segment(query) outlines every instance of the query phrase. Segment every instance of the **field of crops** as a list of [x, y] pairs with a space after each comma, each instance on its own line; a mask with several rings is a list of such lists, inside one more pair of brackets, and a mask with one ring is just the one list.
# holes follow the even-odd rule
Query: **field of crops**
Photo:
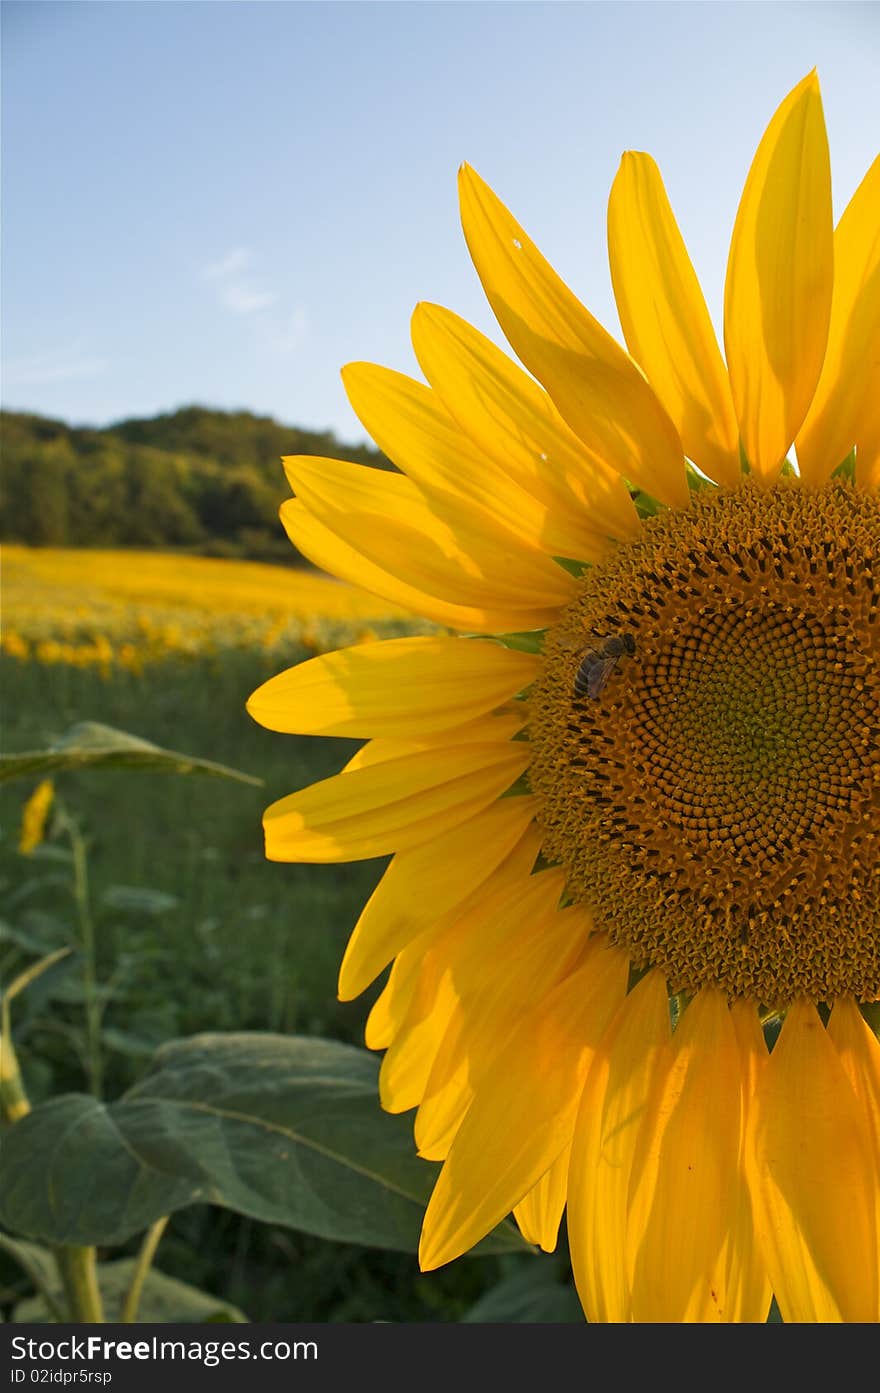
[[109, 670], [113, 666], [139, 671], [144, 664], [173, 656], [201, 657], [229, 651], [260, 652], [282, 659], [296, 648], [313, 653], [414, 627], [400, 609], [351, 586], [300, 568], [150, 552], [44, 549], [5, 545], [2, 560], [3, 621], [0, 645], [11, 657]]

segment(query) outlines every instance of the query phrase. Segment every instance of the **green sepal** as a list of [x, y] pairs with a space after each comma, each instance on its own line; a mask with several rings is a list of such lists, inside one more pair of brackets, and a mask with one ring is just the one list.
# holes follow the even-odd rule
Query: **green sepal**
[[532, 791], [528, 781], [527, 774], [523, 773], [517, 779], [501, 796], [502, 798], [531, 795]]
[[658, 500], [643, 490], [630, 487], [630, 495], [638, 514], [643, 519], [657, 515], [663, 506]]
[[851, 482], [855, 481], [855, 471], [856, 459], [855, 448], [853, 448], [841, 463], [837, 467], [833, 472], [831, 477], [835, 479], [845, 479]]
[[591, 569], [592, 563], [587, 561], [564, 557], [554, 556], [553, 559], [559, 566], [578, 580], [587, 570]]
[[867, 1003], [862, 1003], [860, 1007], [861, 1012], [869, 1027], [880, 1040], [880, 1002], [869, 1002]]
[[546, 628], [537, 630], [517, 632], [502, 634], [476, 634], [467, 636], [485, 641], [493, 641], [513, 650], [535, 654], [541, 652], [547, 632]]
[[708, 490], [717, 491], [717, 484], [698, 472], [688, 460], [685, 463], [687, 485], [690, 491], [697, 492]]

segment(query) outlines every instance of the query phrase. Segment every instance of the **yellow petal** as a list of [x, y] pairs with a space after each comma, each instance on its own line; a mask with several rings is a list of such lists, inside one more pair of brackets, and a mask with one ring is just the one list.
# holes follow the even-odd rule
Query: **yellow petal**
[[862, 427], [862, 439], [856, 459], [855, 474], [856, 483], [866, 491], [880, 490], [880, 421]]
[[373, 858], [422, 844], [481, 811], [497, 798], [529, 764], [528, 746], [523, 743], [493, 744], [469, 743], [457, 748], [424, 751], [331, 777], [271, 804], [264, 814], [267, 859], [283, 861], [330, 862]]
[[[557, 910], [565, 879], [559, 872], [545, 871], [532, 876], [525, 887], [515, 886], [504, 902], [497, 901], [493, 915], [482, 927], [478, 954], [468, 953], [469, 944], [450, 962], [449, 971], [460, 1005], [454, 1029], [449, 1030], [436, 1056], [416, 1120], [415, 1137], [420, 1154], [431, 1160], [445, 1159], [459, 1125], [492, 1062], [531, 1004], [551, 990], [596, 948], [589, 941], [591, 919], [581, 906]], [[486, 961], [493, 964], [492, 972], [486, 972]]]
[[852, 998], [841, 998], [836, 1001], [829, 1020], [828, 1033], [853, 1089], [869, 1140], [870, 1159], [873, 1169], [874, 1208], [877, 1231], [876, 1251], [880, 1256], [880, 1043], [864, 1019]]
[[373, 1050], [385, 1049], [399, 1032], [410, 1006], [417, 984], [422, 962], [418, 949], [426, 935], [422, 935], [399, 954], [393, 963], [385, 986], [371, 1009], [366, 1023], [364, 1037], [366, 1046]]
[[775, 478], [787, 451], [806, 416], [821, 370], [827, 342], [833, 278], [833, 234], [829, 154], [817, 76], [811, 72], [780, 105], [759, 145], [745, 185], [733, 232], [725, 284], [724, 335], [731, 386], [744, 449], [754, 472], [767, 482]]
[[406, 741], [383, 737], [369, 740], [346, 762], [341, 773], [370, 767], [383, 762], [427, 750], [441, 751], [448, 746], [456, 746], [468, 743], [508, 742], [522, 730], [527, 720], [527, 711], [523, 702], [512, 702], [512, 709], [488, 714], [451, 729], [433, 732]]
[[[460, 999], [449, 969], [450, 961], [459, 955], [466, 940], [479, 940], [484, 923], [496, 912], [496, 905], [509, 903], [511, 886], [518, 896], [528, 882], [541, 840], [535, 827], [528, 830], [486, 881], [403, 950], [392, 971], [389, 986], [394, 984], [402, 960], [406, 963], [403, 978], [385, 1010], [393, 1025], [386, 1042], [389, 1046], [380, 1073], [380, 1095], [384, 1107], [391, 1111], [404, 1111], [419, 1104], [423, 1096], [433, 1062]], [[414, 978], [409, 978], [410, 960], [418, 964]]]
[[382, 1062], [379, 1079], [380, 1100], [383, 1108], [390, 1113], [401, 1113], [419, 1105], [424, 1093], [434, 1060], [450, 1029], [458, 1006], [458, 1000], [448, 974], [441, 969], [438, 955], [432, 952], [432, 957], [422, 965], [403, 1026], [388, 1048]]
[[310, 659], [270, 679], [254, 692], [246, 706], [252, 718], [268, 729], [290, 733], [361, 737], [389, 736], [403, 739], [456, 726], [493, 709], [529, 685], [541, 667], [538, 657], [508, 649], [499, 644], [442, 637], [411, 637], [353, 646]]
[[423, 846], [401, 851], [395, 856], [363, 910], [345, 952], [339, 975], [339, 998], [346, 1001], [358, 995], [408, 942], [415, 938], [486, 881], [533, 824], [537, 804], [531, 797], [511, 797], [498, 800], [485, 810]]
[[451, 311], [424, 302], [416, 307], [412, 321], [412, 340], [420, 366], [447, 409], [478, 448], [546, 507], [546, 548], [556, 555], [593, 560], [608, 552], [607, 538], [624, 540], [637, 537], [642, 527], [629, 493], [618, 473], [589, 454], [560, 416], [546, 392], [497, 347]]
[[880, 438], [880, 156], [874, 162], [842, 215], [834, 235], [834, 283], [827, 351], [813, 402], [795, 443], [800, 474], [810, 484], [821, 485], [855, 445], [858, 453]]
[[433, 511], [421, 491], [400, 474], [334, 460], [300, 456], [284, 458], [285, 471], [298, 499], [321, 521], [351, 546], [362, 548], [376, 564], [408, 583], [457, 604], [560, 605], [570, 599], [575, 587], [574, 579], [548, 556], [513, 546], [511, 539], [481, 528], [479, 516], [463, 504], [454, 518], [448, 506], [443, 520]]
[[848, 997], [836, 1000], [829, 1022], [828, 1035], [834, 1045], [858, 1101], [863, 1109], [867, 1128], [872, 1139], [872, 1155], [880, 1166], [880, 1043], [863, 1017], [853, 999]]
[[583, 968], [566, 979], [525, 1016], [486, 1075], [458, 1133], [437, 1182], [424, 1221], [419, 1261], [424, 1271], [443, 1265], [473, 1246], [518, 1204], [570, 1142], [583, 1080], [596, 1045], [625, 991], [629, 963], [625, 954], [611, 949], [592, 954]]
[[589, 1321], [621, 1323], [631, 1320], [631, 1301], [625, 1261], [628, 1188], [634, 1152], [659, 1054], [669, 1045], [670, 1029], [667, 989], [662, 974], [654, 970], [643, 977], [622, 1004], [596, 1052], [582, 1095], [572, 1146], [568, 1200], [568, 1229], [573, 1269], [580, 1300]]
[[709, 478], [733, 488], [740, 478], [739, 435], [727, 374], [702, 291], [668, 200], [658, 167], [649, 155], [639, 152], [626, 152], [611, 190], [608, 208], [608, 241], [612, 283], [626, 343], [678, 430], [686, 454]]
[[[280, 509], [281, 520], [292, 543], [313, 564], [378, 596], [437, 623], [466, 633], [482, 631], [500, 633], [543, 628], [553, 623], [559, 612], [558, 606], [532, 608], [527, 604], [520, 606], [515, 603], [497, 607], [480, 603], [478, 596], [471, 596], [472, 603], [459, 605], [424, 591], [384, 569], [366, 555], [365, 548], [369, 548], [369, 533], [350, 543], [341, 538], [332, 528], [311, 514], [299, 500], [287, 500]], [[409, 537], [409, 547], [416, 549], [420, 542], [415, 530]]]
[[792, 1006], [760, 1080], [751, 1140], [750, 1172], [757, 1229], [776, 1299], [785, 1322], [876, 1322], [879, 1318], [877, 1262], [875, 1172], [872, 1144], [864, 1114], [837, 1051], [812, 1004], [801, 1000]]
[[467, 632], [482, 628], [502, 632], [507, 622], [507, 615], [497, 615], [479, 606], [458, 606], [424, 592], [382, 569], [355, 546], [350, 545], [309, 512], [298, 499], [288, 499], [280, 507], [280, 518], [290, 540], [306, 559], [335, 577], [348, 581], [380, 597], [445, 626]]
[[748, 1001], [735, 1001], [731, 1007], [731, 1016], [740, 1053], [743, 1119], [740, 1152], [740, 1173], [736, 1181], [737, 1198], [732, 1225], [713, 1279], [713, 1284], [723, 1304], [726, 1320], [742, 1323], [766, 1323], [772, 1298], [769, 1278], [757, 1243], [752, 1205], [747, 1180], [747, 1143], [749, 1119], [753, 1109], [758, 1082], [769, 1057], [755, 1004]]
[[493, 310], [507, 338], [525, 366], [544, 384], [558, 409], [592, 455], [653, 496], [674, 506], [687, 506], [688, 496], [681, 442], [673, 424], [634, 362], [570, 292], [501, 202], [471, 169], [464, 165], [459, 176], [462, 223], [470, 253]]
[[566, 1202], [570, 1151], [569, 1147], [564, 1150], [545, 1174], [514, 1209], [514, 1216], [524, 1238], [547, 1252], [553, 1252], [557, 1245], [559, 1227]]
[[476, 448], [449, 413], [436, 391], [404, 375], [370, 363], [350, 363], [342, 372], [348, 399], [365, 428], [384, 453], [423, 491], [433, 511], [456, 527], [464, 506], [485, 532], [496, 535], [515, 557], [521, 548], [563, 555], [554, 544], [553, 519], [547, 506], [496, 465], [494, 457]]
[[735, 1220], [739, 1196], [742, 1079], [739, 1049], [725, 995], [715, 989], [703, 988], [689, 1005], [673, 1036], [669, 1068], [658, 1071], [642, 1125], [631, 1175], [627, 1244], [634, 1321], [674, 1322], [727, 1320], [728, 1316], [711, 1278]]
[[47, 820], [54, 800], [54, 782], [50, 779], [44, 779], [36, 787], [25, 804], [22, 813], [18, 850], [23, 855], [31, 855], [44, 839]]

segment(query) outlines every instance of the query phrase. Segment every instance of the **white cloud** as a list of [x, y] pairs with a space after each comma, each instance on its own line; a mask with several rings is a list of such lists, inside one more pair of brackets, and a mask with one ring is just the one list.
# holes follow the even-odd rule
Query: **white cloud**
[[222, 307], [236, 314], [249, 315], [269, 307], [276, 300], [274, 294], [250, 280], [243, 279], [241, 273], [246, 271], [253, 259], [249, 249], [240, 247], [231, 250], [219, 260], [205, 266], [201, 273], [201, 279], [216, 282], [219, 302]]
[[222, 289], [220, 298], [223, 305], [235, 313], [247, 315], [266, 308], [275, 301], [275, 295], [245, 284], [228, 284]]
[[247, 268], [251, 261], [251, 254], [248, 249], [239, 247], [230, 251], [218, 261], [206, 265], [201, 272], [202, 278], [210, 280], [219, 279], [224, 279]]
[[35, 386], [71, 380], [93, 378], [101, 375], [109, 369], [108, 360], [86, 352], [86, 345], [78, 341], [62, 348], [7, 361], [3, 368], [4, 384], [10, 385]]
[[277, 352], [290, 353], [301, 347], [308, 337], [310, 326], [306, 309], [301, 305], [295, 307], [289, 317], [286, 325], [274, 340], [273, 347]]

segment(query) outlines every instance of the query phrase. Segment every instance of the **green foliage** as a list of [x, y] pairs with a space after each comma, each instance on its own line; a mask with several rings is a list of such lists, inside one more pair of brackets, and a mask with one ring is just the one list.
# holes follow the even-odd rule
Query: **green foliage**
[[38, 416], [1, 412], [4, 463], [0, 504], [0, 532], [5, 540], [41, 546], [172, 548], [215, 555], [241, 556], [251, 560], [288, 560], [292, 550], [278, 523], [278, 506], [291, 494], [283, 475], [281, 456], [296, 454], [327, 455], [388, 469], [388, 459], [370, 447], [344, 445], [330, 432], [310, 432], [246, 412], [225, 412], [194, 406], [148, 419], [123, 421], [103, 429], [79, 428]]
[[567, 1265], [555, 1257], [537, 1260], [534, 1255], [528, 1258], [504, 1260], [510, 1267], [501, 1280], [473, 1305], [463, 1317], [464, 1323], [584, 1323], [584, 1317]]
[[[243, 1323], [248, 1317], [235, 1306], [152, 1268], [146, 1275], [137, 1308], [137, 1320], [143, 1323]], [[51, 1252], [32, 1244], [17, 1244], [16, 1249], [40, 1254], [46, 1270], [46, 1279], [42, 1295], [21, 1301], [15, 1305], [10, 1318], [14, 1323], [44, 1323], [52, 1317], [63, 1299], [63, 1286], [54, 1269]], [[106, 1320], [118, 1322], [136, 1270], [136, 1259], [123, 1258], [97, 1264], [97, 1278], [103, 1301]], [[60, 1312], [55, 1318], [64, 1319]]]
[[151, 742], [97, 722], [79, 722], [51, 744], [49, 749], [0, 756], [0, 782], [15, 778], [88, 768], [137, 769], [151, 772], [188, 773], [194, 772], [259, 785], [261, 780], [218, 763], [163, 749]]
[[[26, 780], [9, 781], [0, 791], [0, 867], [5, 919], [0, 926], [0, 978], [9, 986], [23, 973], [29, 980], [12, 1002], [14, 1043], [34, 1111], [6, 1130], [2, 1149], [34, 1185], [53, 1186], [40, 1225], [69, 1212], [68, 1181], [108, 1218], [131, 1157], [99, 1123], [140, 1110], [162, 1123], [135, 1130], [137, 1167], [160, 1146], [182, 1171], [163, 1175], [161, 1203], [145, 1162], [131, 1213], [118, 1222], [117, 1235], [169, 1208], [171, 1194], [186, 1195], [160, 1239], [158, 1282], [175, 1279], [224, 1310], [239, 1309], [255, 1320], [449, 1321], [463, 1318], [523, 1242], [509, 1225], [481, 1248], [484, 1257], [420, 1275], [413, 1241], [434, 1168], [414, 1155], [411, 1118], [383, 1115], [376, 1100], [376, 1056], [325, 1040], [307, 1040], [305, 1048], [339, 1050], [357, 1060], [354, 1083], [313, 1089], [320, 1125], [341, 1136], [349, 1102], [379, 1147], [396, 1142], [394, 1165], [423, 1185], [418, 1202], [403, 1184], [389, 1205], [379, 1173], [330, 1186], [307, 1126], [292, 1151], [279, 1131], [265, 1144], [273, 1069], [254, 1085], [250, 1121], [220, 1119], [195, 1107], [199, 1092], [210, 1107], [224, 1087], [247, 1093], [235, 1037], [295, 1049], [294, 1032], [358, 1043], [377, 987], [356, 1003], [338, 1003], [333, 990], [343, 943], [384, 862], [335, 867], [269, 865], [263, 857], [259, 813], [270, 799], [330, 773], [351, 755], [353, 742], [297, 739], [281, 743], [248, 720], [242, 700], [268, 673], [264, 656], [227, 653], [224, 658], [102, 679], [94, 670], [52, 669], [6, 660], [6, 749], [46, 748], [85, 710], [116, 728], [135, 728], [161, 749], [208, 751], [263, 778], [265, 787], [127, 768], [61, 769], [46, 841], [27, 858], [16, 852], [19, 815], [30, 789]], [[51, 1250], [10, 1234], [0, 1246], [0, 1309], [6, 1319], [41, 1319], [60, 1289]], [[95, 1271], [109, 1319], [115, 1319], [120, 1299], [106, 1283], [115, 1272], [131, 1273], [139, 1236], [99, 1250]], [[64, 841], [72, 819], [88, 855], [88, 876], [79, 882], [94, 937], [91, 981], [77, 924], [76, 857]], [[182, 1068], [199, 1041], [167, 1042], [204, 1031], [239, 1060], [235, 1067]], [[324, 1223], [338, 1193], [349, 1201], [332, 1241], [291, 1223], [318, 1224], [312, 1209], [324, 1175]], [[106, 1106], [80, 1092], [90, 1077], [89, 999], [99, 1036]], [[389, 1210], [411, 1229], [408, 1248], [378, 1248], [371, 1243]], [[49, 1126], [70, 1105], [76, 1114], [80, 1146], [65, 1150]], [[167, 1317], [152, 1315], [153, 1271], [148, 1272], [140, 1319], [189, 1319], [177, 1293]], [[25, 1232], [25, 1211], [16, 1204], [3, 1214], [17, 1235]], [[199, 1125], [176, 1131], [179, 1117], [195, 1117]], [[37, 978], [34, 961], [57, 954]], [[370, 1149], [357, 1130], [358, 1163]], [[83, 1141], [97, 1121], [96, 1146]], [[291, 1181], [297, 1167], [309, 1184]], [[107, 1228], [67, 1232], [110, 1234]]]
[[[0, 1224], [50, 1244], [119, 1245], [166, 1214], [190, 1204], [210, 1202], [248, 1216], [342, 1241], [414, 1252], [422, 1216], [438, 1169], [414, 1155], [409, 1119], [383, 1114], [378, 1103], [378, 1059], [367, 1051], [329, 1040], [261, 1034], [203, 1035], [163, 1046], [145, 1077], [116, 1104], [105, 1105], [86, 1095], [64, 1095], [40, 1105], [8, 1132], [0, 1158]], [[483, 1251], [510, 1251], [525, 1247], [516, 1230], [506, 1225], [483, 1245]]]

